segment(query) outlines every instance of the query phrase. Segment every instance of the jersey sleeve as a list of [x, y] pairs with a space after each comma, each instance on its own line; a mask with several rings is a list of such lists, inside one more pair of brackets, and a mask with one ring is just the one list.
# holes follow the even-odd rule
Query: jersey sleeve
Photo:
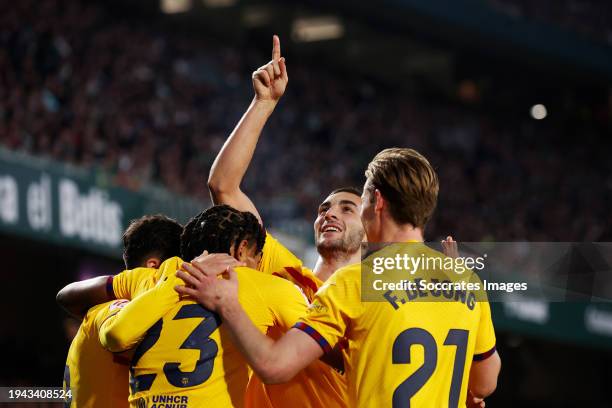
[[125, 270], [117, 275], [114, 276], [112, 282], [112, 288], [116, 299], [131, 299], [136, 295], [139, 284], [142, 280], [153, 275], [156, 270], [149, 268], [137, 268], [130, 270]]
[[91, 314], [94, 318], [93, 322], [98, 332], [103, 328], [105, 323], [114, 319], [117, 315], [130, 301], [126, 299], [118, 299], [103, 305], [102, 304], [103, 308], [99, 310], [95, 310], [95, 313]]
[[163, 270], [157, 285], [139, 296], [123, 307], [121, 311], [109, 316], [98, 324], [99, 340], [103, 347], [112, 352], [121, 352], [132, 348], [138, 344], [149, 328], [165, 315], [181, 299], [174, 289], [175, 285], [184, 285], [183, 281], [176, 276], [176, 268], [168, 267]]
[[294, 327], [307, 333], [319, 344], [325, 353], [331, 352], [336, 344], [345, 337], [349, 337], [347, 331], [351, 320], [357, 318], [362, 311], [361, 299], [359, 286], [350, 267], [339, 269], [319, 290], [307, 311], [306, 315], [299, 320]]
[[262, 257], [258, 266], [258, 271], [270, 274], [280, 271], [287, 267], [294, 268], [300, 270], [302, 266], [302, 261], [270, 234], [266, 233], [265, 243], [262, 252]]
[[308, 300], [300, 288], [294, 284], [281, 278], [273, 278], [271, 283], [270, 288], [264, 292], [265, 301], [272, 314], [274, 321], [274, 325], [284, 332], [288, 331], [306, 312], [308, 305]]
[[488, 301], [479, 302], [481, 313], [480, 319], [477, 331], [473, 361], [480, 361], [486, 359], [494, 353], [496, 348], [496, 339], [491, 314], [491, 310]]
[[286, 268], [273, 273], [274, 276], [277, 276], [287, 280], [293, 283], [301, 289], [309, 301], [313, 299], [316, 292], [323, 282], [318, 279], [311, 270], [305, 267], [298, 268], [290, 267], [284, 267]]
[[291, 282], [275, 276], [267, 276], [247, 268], [238, 268], [240, 281], [239, 288], [239, 300], [244, 310], [258, 328], [264, 332], [273, 327], [277, 328], [282, 332], [288, 331], [306, 311], [308, 302], [301, 290]]

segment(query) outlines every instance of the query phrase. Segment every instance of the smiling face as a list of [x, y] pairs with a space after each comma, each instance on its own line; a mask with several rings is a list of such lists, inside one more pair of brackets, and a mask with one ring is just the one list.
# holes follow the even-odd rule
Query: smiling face
[[317, 250], [322, 257], [330, 256], [338, 252], [349, 254], [356, 252], [359, 248], [364, 236], [364, 232], [359, 215], [361, 204], [361, 197], [355, 194], [348, 192], [338, 192], [327, 197], [319, 206], [317, 218], [314, 223], [315, 241]]

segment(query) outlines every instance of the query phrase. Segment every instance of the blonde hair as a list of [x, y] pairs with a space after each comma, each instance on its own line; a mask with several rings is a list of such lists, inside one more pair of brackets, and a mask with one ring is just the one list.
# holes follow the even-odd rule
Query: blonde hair
[[365, 175], [370, 181], [372, 188], [378, 189], [389, 205], [389, 210], [392, 217], [397, 224], [405, 224], [409, 223], [416, 227], [424, 228], [435, 210], [439, 188], [439, 181], [435, 171], [427, 159], [415, 150], [407, 148], [388, 148], [377, 154], [368, 166]]

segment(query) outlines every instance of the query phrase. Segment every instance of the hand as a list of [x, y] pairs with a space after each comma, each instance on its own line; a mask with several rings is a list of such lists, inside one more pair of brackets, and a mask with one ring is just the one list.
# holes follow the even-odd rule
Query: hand
[[175, 291], [182, 295], [188, 296], [209, 310], [223, 314], [223, 311], [238, 305], [238, 282], [236, 272], [231, 266], [227, 266], [225, 271], [227, 279], [219, 279], [216, 275], [210, 276], [206, 276], [198, 266], [185, 263], [181, 266], [185, 271], [178, 271], [177, 276], [184, 280], [187, 286], [175, 286]]
[[[177, 270], [173, 268], [167, 267], [159, 268], [159, 271], [161, 274], [158, 279], [156, 285], [157, 287], [170, 285], [172, 287], [178, 284], [184, 284], [184, 282], [177, 277]], [[205, 267], [216, 270], [222, 266], [217, 266], [211, 263], [211, 261], [215, 261], [219, 262], [226, 257], [228, 257], [232, 259], [234, 263], [230, 263], [228, 260], [223, 266], [223, 271], [227, 265], [233, 265], [239, 262], [228, 255], [224, 254], [217, 254], [209, 255], [208, 251], [204, 251], [197, 259], [205, 261]], [[165, 264], [160, 265], [165, 266]]]
[[204, 251], [201, 255], [192, 260], [191, 264], [195, 266], [198, 272], [210, 277], [214, 277], [225, 272], [228, 267], [234, 267], [245, 266], [245, 263], [237, 260], [228, 254], [224, 253], [209, 254], [208, 251]]
[[280, 40], [278, 36], [274, 34], [273, 39], [272, 59], [270, 62], [256, 70], [252, 75], [253, 86], [255, 93], [255, 99], [258, 101], [264, 101], [276, 103], [284, 93], [288, 82], [288, 78], [285, 60], [281, 55]]
[[458, 258], [459, 256], [457, 242], [453, 240], [452, 236], [447, 236], [447, 238], [441, 241], [443, 252], [447, 257]]

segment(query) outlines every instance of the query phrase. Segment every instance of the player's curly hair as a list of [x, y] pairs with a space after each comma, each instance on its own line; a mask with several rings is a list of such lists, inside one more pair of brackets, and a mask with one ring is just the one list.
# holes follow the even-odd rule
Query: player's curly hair
[[249, 212], [241, 212], [228, 205], [216, 205], [202, 212], [191, 219], [185, 226], [181, 238], [181, 256], [185, 261], [190, 261], [198, 256], [205, 250], [211, 253], [225, 253], [229, 254], [232, 247], [237, 248], [242, 241], [246, 240], [250, 246], [256, 245], [256, 255], [262, 251], [265, 239], [265, 231], [255, 216]]
[[131, 269], [142, 266], [146, 259], [152, 257], [158, 257], [162, 262], [171, 257], [179, 255], [180, 247], [180, 238], [183, 228], [177, 221], [160, 214], [155, 215], [146, 215], [142, 217], [131, 221], [123, 236], [123, 256], [126, 268]]

